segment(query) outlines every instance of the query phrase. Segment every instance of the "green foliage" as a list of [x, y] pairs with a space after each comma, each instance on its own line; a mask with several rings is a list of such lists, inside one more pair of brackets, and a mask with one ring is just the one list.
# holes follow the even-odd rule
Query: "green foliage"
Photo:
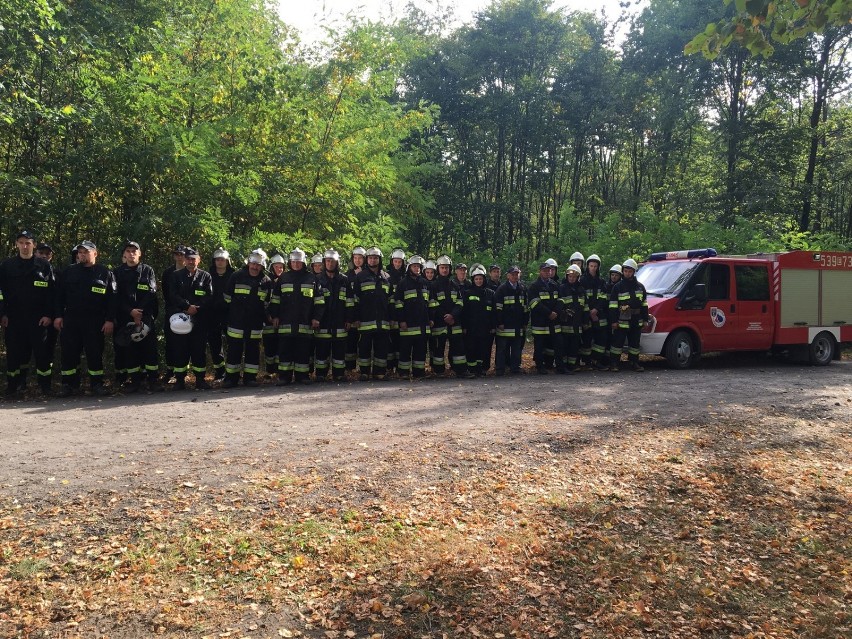
[[785, 44], [822, 30], [828, 26], [846, 26], [852, 22], [852, 0], [723, 0], [725, 6], [733, 5], [736, 12], [733, 16], [708, 25], [685, 46], [684, 51], [687, 55], [701, 52], [706, 58], [714, 58], [734, 43], [747, 49], [753, 55], [771, 56], [775, 50], [771, 40]]

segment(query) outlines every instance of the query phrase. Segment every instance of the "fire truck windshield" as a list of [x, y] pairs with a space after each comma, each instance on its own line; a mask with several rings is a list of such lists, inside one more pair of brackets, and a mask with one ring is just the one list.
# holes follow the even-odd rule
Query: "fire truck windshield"
[[661, 261], [645, 263], [637, 273], [637, 278], [646, 288], [649, 295], [666, 296], [678, 293], [689, 279], [693, 271], [701, 263], [697, 261]]

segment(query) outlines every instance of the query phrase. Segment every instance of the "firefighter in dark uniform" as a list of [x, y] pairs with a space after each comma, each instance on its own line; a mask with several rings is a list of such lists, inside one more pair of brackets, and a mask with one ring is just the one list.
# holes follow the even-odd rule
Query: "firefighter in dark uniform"
[[198, 268], [201, 256], [193, 247], [186, 247], [184, 251], [185, 263], [184, 268], [176, 271], [171, 276], [170, 293], [166, 308], [166, 319], [177, 313], [185, 313], [192, 318], [192, 329], [188, 334], [174, 334], [174, 370], [177, 390], [184, 390], [186, 373], [191, 369], [195, 376], [195, 390], [206, 390], [211, 387], [205, 378], [206, 368], [206, 345], [207, 341], [209, 312], [213, 296], [211, 273]]
[[[263, 335], [264, 358], [266, 374], [270, 377], [278, 372], [278, 341], [277, 330], [272, 323], [272, 318], [278, 317], [277, 300], [270, 295], [268, 313], [268, 322], [264, 324]], [[270, 291], [274, 290], [275, 285], [284, 272], [286, 259], [277, 252], [270, 260], [269, 265]]]
[[489, 268], [489, 278], [486, 284], [487, 288], [495, 292], [499, 287], [502, 283], [501, 277], [502, 271], [501, 267], [497, 264], [492, 264]]
[[572, 262], [566, 270], [565, 279], [560, 283], [559, 294], [561, 302], [560, 319], [561, 326], [560, 331], [562, 338], [564, 355], [561, 364], [563, 368], [567, 366], [567, 371], [571, 373], [579, 371], [579, 359], [583, 328], [586, 324], [589, 310], [585, 291], [579, 281], [582, 274], [580, 267]]
[[446, 367], [447, 344], [449, 341], [449, 355], [451, 367], [457, 377], [469, 377], [461, 318], [463, 307], [463, 291], [453, 283], [451, 276], [452, 260], [448, 255], [442, 255], [436, 261], [438, 274], [431, 286], [431, 296], [430, 305], [432, 324], [432, 334], [430, 346], [432, 371], [437, 375], [445, 374]]
[[462, 263], [458, 263], [455, 267], [455, 277], [451, 280], [454, 286], [463, 294], [465, 290], [469, 288], [471, 284], [467, 277], [468, 268], [466, 264]]
[[354, 312], [354, 302], [350, 284], [346, 275], [340, 273], [340, 255], [335, 249], [328, 249], [323, 256], [324, 273], [319, 278], [325, 301], [325, 308], [320, 326], [315, 333], [316, 346], [315, 373], [316, 381], [325, 381], [330, 367], [333, 381], [342, 381], [345, 377], [346, 365], [345, 358], [348, 336]]
[[[388, 360], [388, 374], [394, 374], [397, 366], [399, 351], [399, 342], [400, 334], [395, 305], [392, 301], [390, 304], [390, 326]], [[387, 271], [391, 285], [391, 296], [393, 296], [395, 289], [406, 274], [405, 253], [401, 248], [395, 248], [391, 255], [391, 262]]]
[[586, 261], [586, 269], [580, 279], [580, 284], [586, 292], [589, 314], [588, 326], [583, 331], [580, 355], [588, 364], [599, 370], [608, 370], [607, 351], [609, 344], [609, 298], [606, 282], [601, 278], [600, 271], [601, 261], [598, 255], [592, 253]]
[[[366, 265], [366, 249], [361, 246], [357, 246], [352, 251], [350, 258], [351, 263], [350, 267], [345, 274], [349, 283], [351, 292], [356, 277]], [[345, 358], [347, 370], [355, 370], [357, 362], [359, 331], [353, 327], [348, 334]]]
[[55, 282], [53, 270], [48, 261], [34, 255], [34, 235], [25, 230], [18, 233], [16, 239], [17, 256], [8, 258], [0, 264], [0, 322], [4, 329], [7, 358], [7, 395], [12, 396], [25, 391], [30, 359], [34, 355], [39, 387], [43, 395], [50, 395], [53, 355], [53, 343], [49, 341], [48, 331], [52, 330], [55, 305]]
[[80, 385], [79, 369], [82, 351], [85, 351], [91, 392], [97, 395], [109, 395], [109, 390], [104, 384], [103, 356], [104, 348], [104, 336], [112, 336], [116, 314], [116, 284], [113, 274], [107, 267], [97, 263], [98, 250], [92, 241], [85, 241], [78, 245], [78, 262], [62, 272], [58, 281], [54, 326], [60, 333], [62, 383], [59, 396], [67, 397], [76, 392]]
[[640, 372], [644, 370], [639, 361], [641, 331], [649, 317], [647, 298], [647, 293], [643, 284], [636, 279], [635, 274], [638, 267], [634, 259], [626, 259], [622, 265], [622, 279], [612, 288], [609, 305], [611, 322], [613, 326], [613, 336], [612, 347], [614, 358], [611, 363], [610, 371], [619, 371], [620, 355], [626, 340], [628, 349], [628, 361], [633, 371]]
[[539, 374], [546, 374], [551, 361], [556, 362], [560, 372], [565, 372], [561, 365], [563, 353], [562, 349], [561, 328], [558, 318], [561, 307], [558, 290], [558, 285], [551, 277], [551, 266], [547, 262], [540, 264], [539, 277], [528, 288], [528, 307], [530, 311], [530, 320], [534, 343], [534, 361]]
[[496, 330], [495, 371], [498, 376], [504, 375], [507, 367], [512, 374], [519, 374], [521, 369], [521, 360], [529, 317], [529, 313], [527, 309], [527, 290], [525, 285], [519, 281], [521, 273], [518, 266], [511, 266], [507, 272], [507, 281], [503, 283], [496, 289], [494, 301]]
[[[172, 252], [173, 264], [166, 268], [161, 277], [161, 286], [164, 304], [167, 308], [171, 293], [171, 287], [173, 279], [173, 275], [176, 271], [184, 268], [185, 260], [184, 252], [186, 248], [182, 245], [178, 245]], [[170, 327], [168, 313], [165, 317], [164, 326], [165, 355], [166, 369], [164, 376], [164, 381], [168, 381], [173, 376], [175, 355], [174, 346], [174, 334]]]
[[211, 276], [213, 292], [212, 301], [209, 307], [209, 314], [207, 320], [207, 340], [214, 369], [214, 379], [218, 381], [224, 381], [226, 366], [225, 361], [225, 337], [229, 314], [229, 308], [224, 298], [224, 293], [228, 283], [235, 270], [231, 264], [229, 252], [221, 246], [213, 252], [209, 271]]
[[295, 381], [310, 385], [310, 358], [314, 330], [320, 327], [324, 309], [324, 301], [319, 283], [313, 273], [307, 269], [305, 252], [296, 247], [289, 255], [289, 269], [279, 278], [273, 291], [273, 299], [277, 306], [278, 316], [273, 318], [273, 324], [277, 327], [279, 342], [279, 369], [277, 386], [285, 386]]
[[[614, 287], [622, 278], [622, 268], [620, 264], [615, 264], [610, 269], [608, 273], [608, 278], [606, 283], [607, 305], [607, 318], [609, 326], [609, 297]], [[611, 370], [609, 366], [613, 359], [620, 360], [622, 353], [619, 351], [616, 355], [612, 349], [613, 331], [608, 329], [607, 333], [606, 352], [607, 370]]]
[[114, 333], [114, 351], [116, 363], [116, 375], [122, 367], [126, 376], [122, 390], [126, 393], [134, 393], [140, 389], [143, 379], [147, 380], [149, 392], [160, 391], [158, 357], [154, 323], [159, 311], [156, 276], [150, 265], [141, 263], [141, 247], [136, 241], [126, 241], [123, 248], [123, 264], [113, 270], [116, 283], [117, 304], [116, 317], [116, 329]]
[[462, 318], [468, 370], [471, 375], [484, 376], [490, 367], [491, 353], [491, 346], [495, 327], [494, 302], [494, 293], [486, 285], [486, 274], [484, 266], [477, 264], [471, 270], [472, 281], [470, 287], [464, 292]]
[[222, 384], [222, 388], [232, 388], [237, 386], [242, 371], [243, 385], [247, 387], [257, 387], [260, 367], [260, 347], [263, 335], [264, 324], [267, 319], [267, 306], [271, 291], [271, 280], [264, 272], [266, 264], [266, 254], [259, 249], [249, 255], [247, 265], [232, 274], [225, 288], [224, 297], [228, 311], [226, 332], [227, 340], [227, 356], [225, 377]]
[[423, 270], [423, 275], [426, 280], [431, 284], [435, 279], [437, 275], [437, 266], [434, 260], [426, 260]]
[[425, 377], [427, 344], [430, 336], [430, 297], [429, 282], [420, 274], [425, 261], [420, 255], [413, 255], [408, 262], [406, 274], [397, 285], [394, 292], [394, 300], [399, 326], [399, 356], [398, 367], [400, 376], [404, 378], [412, 377], [416, 379]]
[[353, 288], [355, 317], [359, 332], [359, 345], [358, 362], [361, 381], [367, 381], [371, 375], [378, 380], [386, 380], [387, 362], [389, 342], [392, 289], [388, 273], [382, 269], [382, 251], [376, 247], [372, 247], [366, 251], [367, 266], [356, 276]]

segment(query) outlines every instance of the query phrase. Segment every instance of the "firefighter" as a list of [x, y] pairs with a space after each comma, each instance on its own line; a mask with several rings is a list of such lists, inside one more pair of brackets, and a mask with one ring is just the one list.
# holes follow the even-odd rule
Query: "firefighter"
[[600, 275], [601, 258], [597, 255], [592, 253], [586, 261], [586, 269], [580, 279], [580, 284], [585, 290], [589, 307], [589, 316], [588, 325], [583, 332], [580, 353], [582, 358], [591, 366], [599, 370], [608, 370], [607, 354], [610, 334], [608, 318], [609, 314], [609, 297], [606, 283]]
[[454, 274], [455, 272], [454, 278], [451, 280], [453, 284], [462, 294], [470, 287], [471, 283], [467, 278], [468, 268], [466, 264], [462, 262], [455, 264]]
[[464, 292], [463, 303], [462, 322], [468, 370], [471, 376], [485, 376], [490, 367], [491, 359], [491, 345], [495, 328], [494, 301], [494, 293], [486, 285], [486, 272], [484, 266], [477, 264], [470, 270], [472, 278], [470, 287]]
[[112, 336], [116, 314], [116, 283], [112, 272], [105, 266], [97, 263], [98, 252], [95, 244], [87, 240], [78, 245], [78, 262], [62, 272], [57, 288], [54, 326], [60, 333], [62, 386], [59, 395], [66, 398], [79, 390], [80, 382], [79, 370], [81, 354], [85, 350], [91, 392], [96, 395], [108, 395], [110, 391], [104, 384], [103, 357], [104, 336]]
[[315, 334], [316, 344], [315, 377], [318, 382], [325, 381], [330, 367], [333, 381], [341, 381], [345, 379], [346, 364], [345, 358], [348, 335], [352, 322], [354, 303], [350, 284], [346, 275], [340, 273], [340, 255], [335, 249], [328, 249], [323, 256], [324, 271], [320, 278], [320, 283], [325, 300], [325, 308], [320, 325]]
[[175, 314], [184, 313], [191, 319], [192, 330], [185, 334], [177, 334], [173, 335], [174, 351], [174, 372], [177, 390], [184, 390], [187, 372], [191, 369], [195, 375], [195, 390], [207, 390], [211, 388], [205, 378], [206, 368], [206, 348], [210, 307], [213, 298], [212, 279], [210, 273], [198, 268], [200, 256], [197, 250], [191, 247], [185, 247], [184, 252], [185, 263], [184, 268], [176, 271], [171, 275], [169, 288], [170, 292], [166, 308], [166, 316], [170, 321]]
[[413, 255], [408, 261], [405, 277], [397, 284], [394, 294], [396, 314], [399, 321], [400, 339], [399, 361], [398, 366], [400, 375], [404, 378], [412, 377], [417, 380], [425, 376], [427, 346], [430, 334], [430, 296], [429, 283], [421, 274], [421, 269], [425, 262], [419, 255]]
[[35, 256], [41, 258], [48, 262], [52, 262], [54, 252], [52, 248], [49, 244], [41, 242], [37, 245], [35, 251]]
[[562, 366], [570, 373], [577, 372], [579, 368], [579, 357], [582, 334], [589, 310], [585, 291], [580, 284], [581, 270], [577, 264], [573, 263], [567, 267], [565, 278], [560, 285], [559, 294], [561, 304], [560, 317], [563, 352]]
[[310, 261], [310, 271], [315, 277], [319, 278], [323, 273], [323, 253], [318, 252], [313, 254]]
[[435, 280], [437, 273], [437, 266], [434, 260], [426, 260], [423, 269], [423, 275], [426, 280], [431, 283]]
[[224, 292], [224, 299], [227, 306], [227, 353], [226, 370], [222, 388], [234, 388], [239, 383], [241, 371], [243, 384], [247, 387], [257, 387], [260, 364], [260, 348], [265, 322], [271, 324], [267, 311], [267, 306], [271, 291], [271, 280], [264, 272], [266, 265], [266, 254], [258, 249], [250, 254], [246, 265], [232, 274], [227, 283]]
[[585, 267], [585, 259], [582, 253], [576, 250], [569, 259], [569, 264], [577, 265], [581, 272], [581, 274]]
[[122, 389], [125, 393], [136, 393], [141, 387], [143, 380], [147, 381], [149, 393], [164, 390], [159, 381], [159, 372], [157, 346], [154, 324], [159, 311], [156, 277], [153, 268], [141, 262], [142, 253], [140, 245], [134, 241], [125, 241], [123, 248], [123, 264], [113, 270], [116, 283], [117, 307], [116, 313], [117, 329], [114, 333], [114, 350], [117, 376], [122, 366], [125, 374], [125, 380]]
[[539, 374], [546, 374], [554, 361], [559, 372], [566, 370], [561, 366], [563, 352], [562, 348], [561, 329], [558, 317], [561, 306], [558, 290], [558, 285], [551, 277], [552, 268], [548, 262], [540, 263], [539, 276], [528, 288], [530, 320], [534, 341], [534, 361]]
[[15, 243], [18, 255], [4, 260], [0, 265], [0, 323], [4, 328], [7, 359], [7, 383], [6, 394], [11, 397], [23, 393], [26, 388], [30, 359], [34, 356], [39, 388], [44, 396], [50, 395], [54, 344], [49, 339], [53, 322], [56, 290], [54, 272], [48, 261], [34, 255], [34, 236], [30, 231], [22, 230], [17, 234]]
[[452, 260], [448, 255], [442, 255], [436, 260], [437, 270], [437, 277], [430, 287], [431, 293], [430, 305], [432, 326], [430, 348], [432, 371], [437, 375], [444, 375], [446, 368], [447, 343], [449, 343], [449, 352], [450, 364], [457, 377], [471, 377], [467, 365], [464, 343], [463, 329], [461, 325], [461, 318], [463, 307], [463, 292], [451, 279]]
[[641, 330], [649, 318], [647, 295], [644, 285], [634, 276], [638, 267], [636, 261], [629, 257], [622, 265], [622, 278], [612, 289], [609, 302], [610, 320], [613, 326], [613, 337], [612, 346], [614, 358], [611, 363], [610, 371], [619, 371], [620, 354], [626, 341], [628, 350], [628, 361], [633, 371], [640, 372], [644, 370], [639, 361]]
[[263, 329], [263, 340], [264, 358], [266, 374], [271, 377], [278, 372], [278, 340], [277, 331], [272, 323], [272, 319], [278, 316], [277, 304], [278, 300], [271, 295], [279, 278], [284, 274], [286, 261], [282, 255], [277, 253], [270, 259], [268, 276], [270, 280], [270, 292], [267, 319]]
[[[172, 254], [173, 264], [166, 268], [161, 277], [161, 286], [163, 298], [166, 308], [171, 295], [171, 287], [173, 279], [173, 274], [177, 271], [183, 269], [185, 264], [184, 246], [179, 244], [173, 249]], [[164, 381], [167, 382], [173, 377], [174, 371], [175, 350], [174, 347], [174, 334], [171, 329], [168, 315], [166, 315], [163, 328], [165, 345], [165, 354], [166, 370], [164, 374]]]
[[224, 296], [227, 285], [235, 270], [231, 264], [229, 252], [221, 245], [213, 253], [210, 265], [210, 272], [213, 291], [212, 300], [208, 308], [207, 329], [207, 341], [214, 369], [214, 381], [224, 382], [226, 368], [225, 361], [225, 336], [228, 324], [229, 308]]
[[389, 274], [382, 269], [382, 251], [375, 246], [366, 251], [367, 267], [356, 276], [353, 288], [355, 318], [358, 324], [359, 336], [359, 346], [358, 361], [361, 381], [367, 381], [372, 374], [373, 379], [382, 380], [386, 379], [390, 324], [390, 304], [392, 297], [392, 287]]
[[[396, 371], [399, 353], [399, 339], [400, 335], [398, 318], [396, 316], [396, 308], [392, 300], [390, 303], [390, 326], [388, 360], [388, 375], [394, 375]], [[392, 288], [391, 293], [392, 299], [396, 288], [405, 276], [407, 268], [406, 265], [406, 255], [403, 249], [395, 248], [391, 255], [391, 262], [390, 266], [387, 270]]]
[[[361, 246], [357, 246], [352, 250], [350, 258], [351, 264], [345, 275], [346, 275], [351, 291], [356, 277], [366, 265], [366, 249]], [[346, 364], [346, 369], [351, 371], [355, 369], [357, 362], [359, 331], [353, 327], [348, 333], [345, 358]]]
[[324, 301], [321, 288], [316, 278], [307, 267], [305, 252], [297, 247], [289, 255], [288, 269], [278, 280], [273, 290], [273, 298], [278, 314], [272, 321], [278, 332], [278, 353], [279, 359], [278, 386], [285, 386], [295, 381], [310, 385], [310, 357], [314, 330], [318, 328], [323, 315]]
[[622, 352], [615, 354], [612, 347], [613, 336], [613, 332], [609, 325], [609, 297], [614, 287], [622, 278], [622, 268], [620, 264], [615, 264], [610, 269], [608, 273], [608, 278], [606, 283], [607, 305], [607, 318], [608, 322], [606, 355], [607, 363], [607, 370], [610, 370], [610, 365], [613, 359], [620, 359]]
[[496, 332], [495, 369], [498, 376], [504, 375], [507, 366], [511, 374], [519, 374], [521, 369], [521, 360], [525, 339], [525, 333], [529, 318], [529, 313], [527, 309], [527, 290], [525, 286], [520, 280], [521, 272], [518, 266], [511, 266], [507, 272], [507, 280], [500, 285], [495, 293], [494, 300]]
[[499, 287], [502, 283], [501, 276], [502, 278], [502, 270], [500, 266], [496, 263], [489, 266], [489, 278], [486, 285], [489, 289], [495, 292]]

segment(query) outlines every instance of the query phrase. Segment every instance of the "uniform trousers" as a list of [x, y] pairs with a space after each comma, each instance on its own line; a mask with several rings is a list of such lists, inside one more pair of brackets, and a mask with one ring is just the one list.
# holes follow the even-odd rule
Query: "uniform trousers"
[[8, 326], [5, 330], [5, 340], [7, 356], [7, 389], [12, 392], [19, 388], [25, 388], [30, 360], [34, 356], [39, 384], [42, 389], [49, 389], [51, 380], [54, 342], [49, 341], [49, 334], [52, 333], [55, 341], [55, 332], [52, 327], [39, 327], [37, 319], [25, 320], [9, 316]]
[[361, 374], [368, 375], [383, 375], [387, 372], [389, 341], [389, 331], [373, 329], [374, 330], [361, 331], [359, 339], [359, 350], [358, 363]]
[[425, 333], [421, 332], [409, 335], [400, 330], [399, 343], [398, 366], [399, 373], [404, 376], [411, 374], [415, 377], [423, 377], [425, 374], [426, 356], [428, 337]]
[[316, 342], [315, 349], [315, 369], [317, 379], [325, 378], [331, 367], [333, 379], [339, 380], [344, 377], [347, 364], [345, 359], [348, 340], [348, 336], [339, 336], [326, 333], [315, 335]]
[[104, 372], [103, 368], [104, 336], [102, 329], [104, 321], [79, 318], [64, 317], [63, 322], [63, 327], [60, 333], [62, 383], [74, 388], [78, 388], [80, 384], [80, 376], [81, 354], [85, 352], [87, 366], [90, 383], [93, 387], [103, 384]]
[[311, 334], [297, 333], [279, 333], [278, 340], [278, 356], [279, 360], [278, 367], [278, 375], [279, 381], [289, 381], [293, 379], [300, 381], [309, 378], [311, 348], [313, 339]]

